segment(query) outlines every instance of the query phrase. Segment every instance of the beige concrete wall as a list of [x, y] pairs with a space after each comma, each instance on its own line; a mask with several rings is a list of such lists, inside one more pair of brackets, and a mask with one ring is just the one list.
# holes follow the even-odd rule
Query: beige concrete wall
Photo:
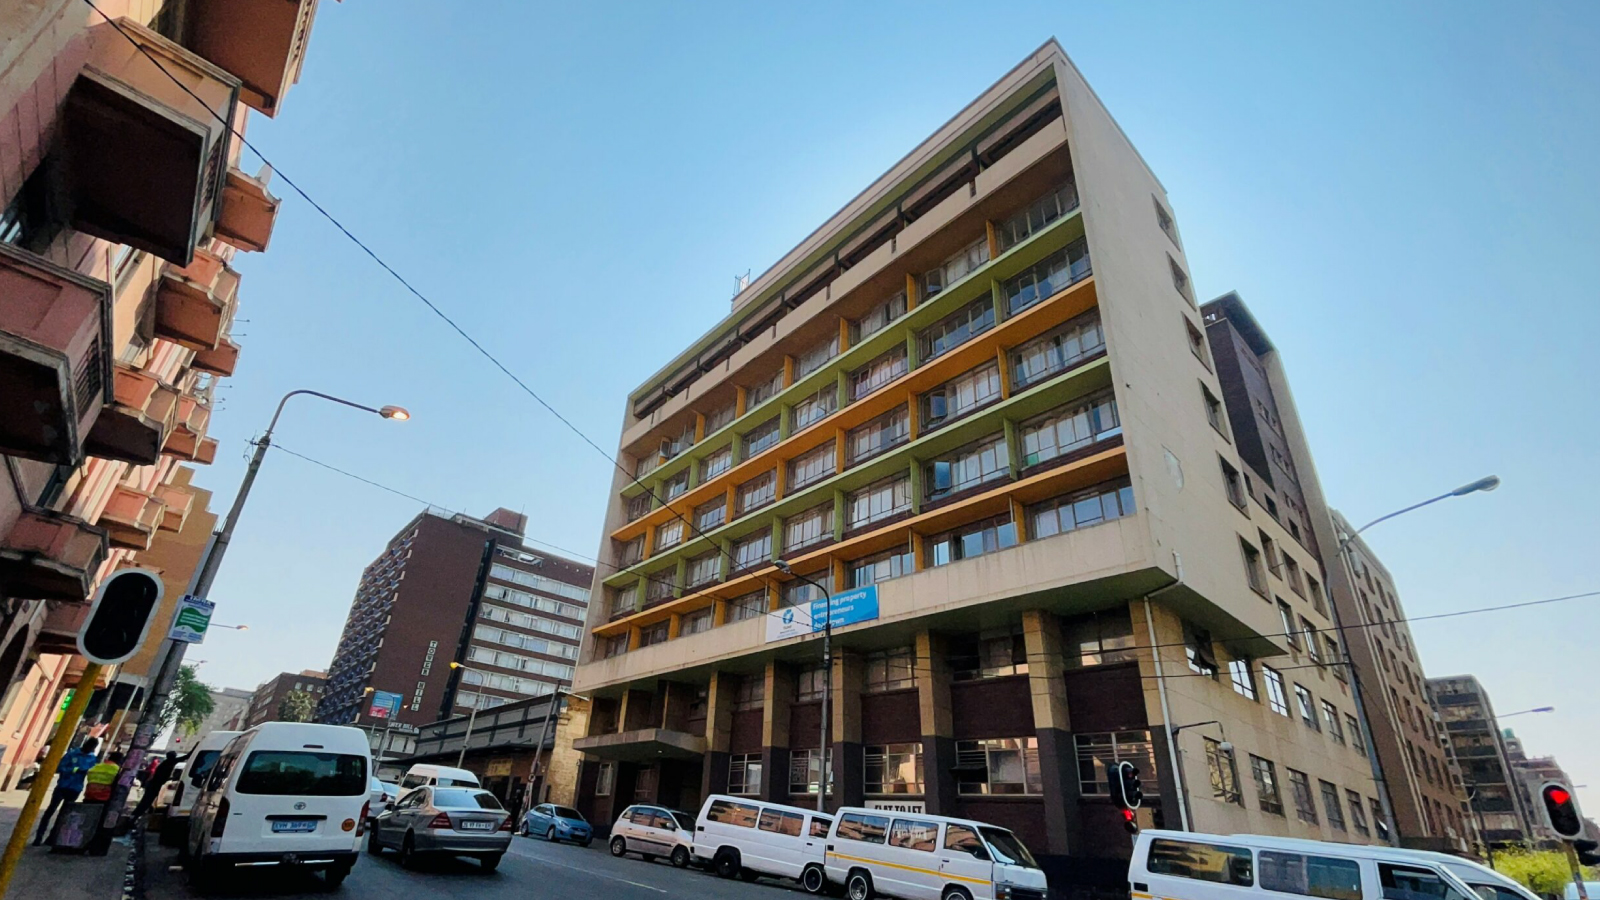
[[571, 806], [575, 804], [579, 769], [583, 754], [573, 749], [573, 740], [587, 734], [591, 709], [590, 701], [568, 695], [566, 699], [566, 706], [557, 723], [553, 747], [548, 756], [548, 777], [545, 782], [549, 785], [548, 802]]

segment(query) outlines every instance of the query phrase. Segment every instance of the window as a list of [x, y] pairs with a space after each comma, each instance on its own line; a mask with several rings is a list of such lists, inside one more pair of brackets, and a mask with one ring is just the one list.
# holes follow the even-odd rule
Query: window
[[885, 520], [910, 510], [911, 506], [909, 476], [899, 475], [878, 481], [847, 495], [846, 529], [853, 529]]
[[1109, 796], [1108, 769], [1124, 761], [1131, 762], [1139, 769], [1146, 799], [1159, 792], [1157, 772], [1149, 730], [1115, 732], [1077, 733], [1074, 738], [1080, 785], [1080, 794], [1084, 796]]
[[960, 448], [925, 464], [924, 470], [927, 499], [933, 500], [996, 480], [1010, 478], [1009, 456], [1003, 434], [997, 434]]
[[1190, 286], [1189, 278], [1177, 261], [1169, 255], [1168, 260], [1175, 289], [1192, 305], [1194, 301]]
[[1208, 387], [1202, 381], [1200, 385], [1208, 421], [1211, 426], [1226, 437], [1227, 433], [1222, 402], [1218, 400]]
[[759, 567], [770, 563], [772, 559], [772, 535], [770, 529], [762, 531], [733, 545], [736, 570], [744, 570]]
[[596, 642], [596, 656], [601, 659], [609, 659], [628, 652], [630, 639], [627, 633], [610, 637], [599, 638]]
[[1136, 513], [1131, 486], [1124, 478], [1080, 491], [1060, 496], [1029, 507], [1027, 512], [1031, 535], [1035, 540], [1117, 519]]
[[992, 328], [995, 323], [995, 314], [992, 300], [987, 294], [926, 329], [919, 336], [919, 359], [924, 364]]
[[1114, 397], [1106, 393], [1081, 402], [1066, 405], [1024, 422], [1020, 427], [1022, 450], [1021, 466], [1028, 467], [1050, 460], [1121, 433], [1118, 409]]
[[696, 634], [708, 631], [714, 626], [714, 611], [710, 606], [695, 612], [686, 614], [681, 619], [680, 636]]
[[644, 537], [642, 535], [632, 540], [625, 542], [614, 542], [614, 553], [617, 560], [617, 568], [625, 568], [639, 562], [643, 557], [643, 549]]
[[1150, 843], [1146, 867], [1152, 873], [1217, 883], [1248, 887], [1253, 884], [1252, 855], [1248, 848], [1158, 838]]
[[914, 568], [914, 556], [910, 550], [891, 550], [850, 563], [849, 588], [857, 588], [913, 573]]
[[827, 671], [825, 665], [819, 664], [805, 666], [796, 672], [795, 701], [801, 703], [819, 701], [823, 698], [825, 688]]
[[1256, 787], [1260, 809], [1265, 812], [1282, 816], [1284, 812], [1275, 771], [1275, 765], [1270, 761], [1251, 754], [1251, 768]]
[[726, 522], [727, 504], [724, 498], [720, 497], [707, 503], [695, 508], [693, 515], [697, 531], [707, 531], [720, 526]]
[[923, 299], [930, 298], [984, 264], [989, 260], [987, 237], [981, 238], [949, 257], [938, 267], [925, 272], [923, 278]]
[[833, 536], [833, 507], [830, 501], [786, 519], [784, 527], [784, 551], [794, 551], [814, 545]]
[[808, 486], [826, 478], [835, 472], [836, 445], [830, 441], [790, 461], [789, 466], [788, 489], [792, 492]]
[[1185, 621], [1184, 630], [1185, 653], [1189, 669], [1192, 673], [1213, 679], [1217, 677], [1219, 669], [1215, 659], [1213, 644], [1208, 631]]
[[854, 465], [878, 455], [909, 440], [909, 410], [903, 405], [850, 430], [846, 435], [846, 459], [848, 464]]
[[908, 360], [906, 346], [901, 344], [850, 373], [850, 397], [852, 401], [862, 398], [904, 375], [908, 370]]
[[1262, 565], [1261, 552], [1242, 537], [1239, 540], [1248, 582], [1251, 589], [1265, 597], [1267, 590], [1265, 576]]
[[666, 642], [668, 640], [670, 623], [665, 620], [654, 624], [642, 627], [640, 631], [640, 648]]
[[1015, 546], [1016, 542], [1016, 530], [1008, 512], [995, 517], [979, 521], [945, 533], [928, 538], [927, 550], [930, 566], [938, 566], [995, 552]]
[[1229, 661], [1229, 668], [1232, 684], [1235, 692], [1253, 701], [1259, 700], [1252, 665], [1252, 660], [1246, 657], [1239, 657]]
[[1370, 833], [1361, 796], [1358, 792], [1351, 790], [1346, 790], [1346, 798], [1349, 810], [1349, 817], [1351, 825], [1358, 834], [1368, 837]]
[[919, 399], [921, 406], [921, 421], [926, 430], [930, 430], [979, 408], [1000, 398], [1001, 390], [998, 363], [991, 361], [969, 371], [922, 395]]
[[235, 788], [241, 794], [308, 797], [345, 796], [365, 793], [368, 780], [367, 757], [329, 752], [258, 750], [248, 755]]
[[[815, 749], [791, 750], [789, 794], [807, 794], [814, 797], [818, 790], [824, 765], [824, 753]], [[830, 751], [827, 755], [828, 783], [829, 794], [833, 793], [833, 778]], [[813, 827], [818, 823], [814, 818]]]
[[865, 794], [922, 794], [924, 789], [923, 756], [921, 742], [865, 747], [864, 790]]
[[732, 423], [736, 415], [736, 403], [731, 401], [706, 414], [705, 429], [704, 433], [708, 436]]
[[1348, 675], [1342, 663], [1339, 646], [1332, 637], [1324, 636], [1325, 660], [1333, 669], [1334, 676], [1341, 681], [1347, 680]]
[[708, 481], [731, 469], [732, 465], [732, 449], [730, 445], [708, 455], [701, 464], [701, 483]]
[[784, 375], [782, 371], [777, 371], [772, 377], [761, 383], [747, 389], [746, 398], [746, 412], [752, 411], [769, 400], [784, 388]]
[[662, 489], [662, 496], [665, 502], [669, 502], [687, 491], [689, 483], [689, 471], [684, 471], [664, 482]]
[[896, 649], [877, 651], [867, 654], [865, 662], [865, 678], [863, 692], [876, 693], [915, 687], [915, 653], [913, 648], [905, 647]]
[[738, 486], [736, 493], [737, 513], [744, 515], [772, 503], [776, 495], [776, 479], [774, 470], [769, 470]]
[[1319, 822], [1308, 775], [1298, 770], [1288, 769], [1291, 791], [1298, 818], [1306, 823], [1314, 825]]
[[768, 611], [768, 597], [765, 590], [759, 590], [741, 596], [728, 601], [728, 609], [727, 616], [729, 621], [741, 621], [763, 615]]
[[595, 791], [595, 796], [610, 796], [613, 790], [615, 771], [615, 765], [611, 763], [600, 763], [597, 768]]
[[1134, 661], [1137, 657], [1131, 616], [1124, 610], [1099, 612], [1072, 618], [1063, 623], [1063, 634], [1065, 663], [1071, 667], [1085, 667]]
[[1282, 553], [1281, 557], [1284, 571], [1283, 576], [1288, 583], [1292, 591], [1298, 595], [1305, 596], [1305, 591], [1301, 581], [1300, 566], [1288, 553]]
[[655, 545], [657, 552], [676, 546], [682, 542], [685, 530], [685, 523], [680, 519], [675, 519], [661, 525], [657, 529]]
[[1348, 733], [1351, 746], [1365, 754], [1365, 747], [1359, 722], [1353, 715], [1346, 713], [1344, 716], [1346, 728], [1346, 732]]
[[1324, 810], [1330, 825], [1334, 830], [1343, 832], [1347, 830], [1342, 803], [1338, 788], [1333, 784], [1327, 781], [1320, 781], [1319, 786]]
[[1000, 251], [1004, 252], [1078, 207], [1078, 200], [1075, 184], [1069, 181], [1013, 214], [997, 225], [996, 230]]
[[1298, 634], [1294, 627], [1292, 610], [1284, 600], [1278, 599], [1276, 601], [1280, 616], [1281, 623], [1284, 629], [1284, 635], [1292, 649], [1301, 649]]
[[[1218, 456], [1224, 481], [1227, 498], [1235, 507], [1241, 510], [1247, 510], [1247, 495], [1239, 471], [1224, 458]], [[1247, 562], [1250, 554], [1247, 551]]]
[[1193, 355], [1209, 370], [1211, 366], [1205, 339], [1202, 332], [1185, 316], [1183, 319], [1189, 347]]
[[748, 458], [753, 457], [778, 443], [780, 436], [780, 423], [777, 418], [773, 418], [752, 429], [744, 435], [744, 456]]
[[1307, 587], [1313, 607], [1318, 613], [1324, 616], [1328, 615], [1325, 596], [1320, 583], [1308, 573], [1307, 578]]
[[761, 674], [751, 674], [739, 678], [733, 697], [733, 710], [740, 711], [758, 710], [764, 708], [765, 692], [765, 677]]
[[[762, 762], [761, 753], [730, 755], [728, 787], [728, 793], [735, 795], [754, 795], [759, 793], [761, 780]], [[753, 812], [756, 808], [746, 807]]]
[[983, 848], [983, 843], [974, 829], [967, 826], [951, 823], [946, 825], [945, 849], [953, 850], [958, 852], [973, 853]]
[[1223, 802], [1243, 806], [1243, 799], [1240, 787], [1234, 754], [1231, 749], [1224, 750], [1221, 742], [1208, 738], [1204, 738], [1206, 756], [1214, 798]]
[[629, 522], [638, 519], [649, 513], [653, 505], [653, 498], [651, 494], [646, 492], [627, 499], [627, 514]]
[[1007, 314], [1013, 316], [1088, 276], [1091, 271], [1086, 242], [1080, 238], [1065, 248], [1052, 254], [1023, 273], [1007, 281], [1003, 287], [1007, 305]]
[[794, 377], [796, 381], [819, 369], [839, 353], [839, 338], [836, 331], [831, 337], [795, 358], [794, 371]]
[[870, 310], [852, 324], [852, 345], [856, 344], [867, 337], [880, 331], [893, 321], [904, 315], [907, 310], [907, 298], [905, 292], [901, 291]]
[[707, 554], [689, 560], [686, 569], [686, 589], [693, 589], [720, 580], [721, 572], [721, 554], [714, 551]]
[[792, 410], [794, 431], [798, 431], [832, 414], [838, 407], [838, 388], [836, 384], [827, 384], [811, 395], [798, 401]]
[[1042, 795], [1042, 783], [1036, 736], [985, 740], [958, 741], [956, 747], [957, 757], [956, 776], [959, 793], [982, 795]]
[[1330, 701], [1325, 699], [1320, 701], [1324, 724], [1329, 735], [1338, 744], [1344, 744], [1345, 740], [1338, 710]]
[[[717, 800], [712, 802], [706, 813], [706, 817], [708, 821], [748, 828], [756, 828], [760, 811], [759, 807], [732, 801]], [[607, 763], [602, 765], [609, 767], [613, 764]]]
[[1154, 203], [1158, 226], [1169, 238], [1177, 246], [1178, 242], [1175, 230], [1175, 225], [1172, 217], [1159, 200], [1152, 195], [1152, 199]]
[[1387, 842], [1389, 838], [1389, 828], [1381, 804], [1377, 798], [1369, 797], [1368, 801], [1374, 830], [1379, 838]]
[[646, 607], [672, 598], [676, 595], [675, 570], [663, 569], [646, 577], [645, 598]]
[[663, 461], [659, 452], [648, 452], [637, 460], [634, 469], [634, 477], [639, 480], [654, 471], [661, 465]]
[[763, 831], [789, 836], [800, 837], [803, 831], [804, 818], [802, 814], [769, 808], [763, 810], [760, 816], [758, 828]]
[[1305, 725], [1315, 731], [1320, 731], [1315, 706], [1312, 695], [1304, 686], [1296, 683], [1294, 687], [1299, 713]]
[[609, 607], [610, 615], [614, 617], [629, 614], [635, 611], [637, 606], [637, 583], [624, 587], [612, 588]]
[[[781, 607], [797, 607], [809, 610], [811, 603], [825, 598], [824, 593], [806, 580], [796, 579], [785, 584], [781, 591]], [[825, 577], [827, 573], [823, 572], [813, 576], [813, 581], [820, 577]]]
[[1267, 890], [1321, 898], [1325, 900], [1363, 900], [1360, 867], [1355, 861], [1321, 856], [1311, 856], [1298, 853], [1262, 850], [1258, 855], [1258, 878], [1261, 887]]
[[1305, 641], [1306, 649], [1313, 662], [1322, 663], [1317, 636], [1317, 629], [1305, 618], [1301, 616], [1300, 621], [1302, 635]]
[[1024, 637], [1020, 625], [952, 639], [950, 653], [952, 676], [955, 681], [966, 681], [1025, 674], [1029, 671]]
[[1018, 389], [1034, 384], [1061, 372], [1105, 348], [1105, 340], [1098, 313], [1090, 312], [1076, 318], [1055, 330], [1011, 350], [1013, 386]]
[[1286, 717], [1290, 714], [1286, 697], [1284, 680], [1280, 672], [1264, 665], [1262, 669], [1267, 688], [1269, 707], [1272, 711]]
[[861, 813], [846, 813], [840, 817], [836, 833], [839, 838], [870, 843], [884, 844], [891, 819], [886, 816], [880, 816]]

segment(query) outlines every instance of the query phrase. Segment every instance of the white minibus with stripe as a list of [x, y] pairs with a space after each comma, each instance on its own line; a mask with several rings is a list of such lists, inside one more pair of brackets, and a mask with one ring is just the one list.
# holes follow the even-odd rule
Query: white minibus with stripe
[[724, 877], [741, 877], [750, 882], [763, 875], [795, 879], [810, 893], [820, 893], [827, 885], [822, 871], [823, 847], [833, 819], [829, 816], [809, 809], [726, 795], [712, 795], [706, 799], [696, 820], [692, 851], [694, 859]]
[[878, 896], [915, 900], [1046, 900], [1047, 884], [1045, 875], [1024, 844], [1010, 830], [980, 822], [919, 813], [851, 807], [839, 809], [826, 846], [825, 869], [829, 882], [843, 886], [848, 900], [866, 900]]

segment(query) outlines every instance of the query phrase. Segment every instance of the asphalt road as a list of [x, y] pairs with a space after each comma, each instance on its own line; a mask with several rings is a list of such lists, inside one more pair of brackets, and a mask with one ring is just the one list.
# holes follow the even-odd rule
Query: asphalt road
[[[602, 896], [606, 900], [660, 900], [690, 897], [706, 900], [795, 900], [806, 896], [793, 882], [764, 879], [754, 883], [722, 879], [694, 868], [679, 870], [662, 861], [647, 863], [635, 856], [612, 858], [600, 840], [586, 848], [518, 836], [496, 872], [485, 874], [473, 860], [451, 858], [425, 861], [416, 869], [403, 870], [393, 852], [378, 858], [365, 853], [337, 893], [327, 894], [319, 877], [309, 873], [282, 873], [252, 870], [210, 895], [217, 897], [308, 898], [352, 900], [423, 900], [427, 898], [457, 898], [468, 900], [527, 900], [531, 897], [573, 900]], [[184, 873], [167, 869], [176, 863], [176, 852], [150, 842], [146, 889], [147, 900], [186, 900], [196, 895], [188, 889]]]

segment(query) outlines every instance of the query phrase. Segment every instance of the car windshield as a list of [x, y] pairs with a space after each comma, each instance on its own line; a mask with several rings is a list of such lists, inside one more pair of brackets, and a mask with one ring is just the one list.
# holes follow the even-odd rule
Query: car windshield
[[194, 754], [188, 771], [190, 784], [198, 787], [211, 770], [220, 754], [220, 750], [204, 750]]
[[560, 806], [552, 807], [552, 812], [555, 817], [580, 821], [586, 821], [580, 813], [574, 809]]
[[349, 796], [365, 794], [367, 790], [367, 758], [358, 755], [304, 751], [263, 751], [251, 752], [237, 781], [237, 791], [246, 794], [304, 796]]
[[1010, 831], [991, 827], [984, 827], [979, 830], [994, 853], [997, 861], [1008, 864], [1024, 866], [1038, 869], [1038, 865], [1025, 845]]
[[682, 812], [673, 810], [668, 812], [676, 822], [679, 828], [688, 831], [693, 831], [695, 821], [694, 817]]
[[487, 791], [452, 788], [444, 788], [434, 790], [433, 805], [438, 808], [451, 809], [467, 809], [502, 810], [503, 808], [496, 797]]

